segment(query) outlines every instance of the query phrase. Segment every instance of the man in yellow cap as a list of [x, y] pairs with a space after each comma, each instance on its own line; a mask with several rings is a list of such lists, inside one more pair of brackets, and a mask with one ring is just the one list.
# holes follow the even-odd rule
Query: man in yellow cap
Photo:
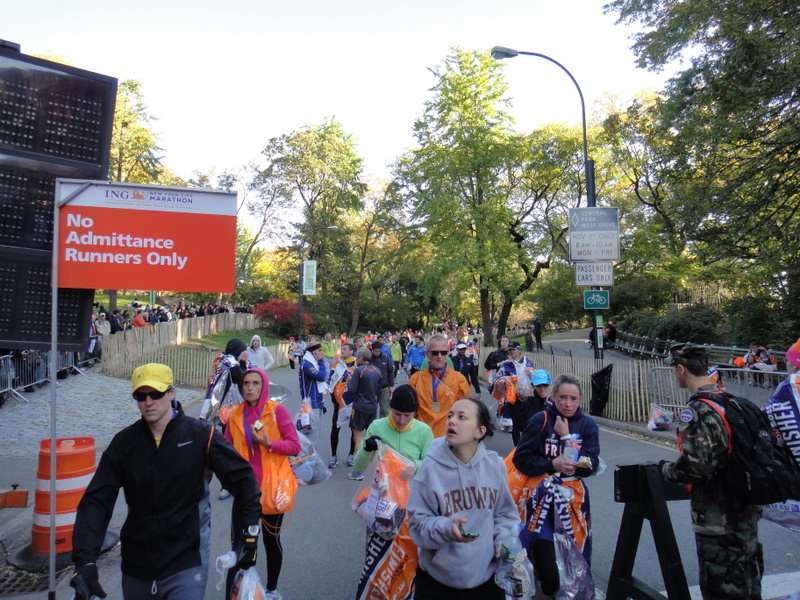
[[172, 371], [167, 365], [151, 363], [136, 368], [131, 376], [132, 393], [143, 418], [117, 433], [102, 455], [97, 469], [78, 507], [74, 530], [72, 559], [77, 567], [70, 584], [76, 591], [76, 600], [107, 596], [99, 581], [96, 562], [120, 489], [124, 490], [128, 513], [120, 535], [123, 599], [130, 600], [151, 597], [184, 597], [203, 599], [208, 576], [210, 519], [209, 479], [212, 472], [237, 499], [246, 531], [237, 550], [237, 569], [255, 565], [261, 508], [259, 487], [249, 464], [214, 427], [186, 415], [176, 397]]

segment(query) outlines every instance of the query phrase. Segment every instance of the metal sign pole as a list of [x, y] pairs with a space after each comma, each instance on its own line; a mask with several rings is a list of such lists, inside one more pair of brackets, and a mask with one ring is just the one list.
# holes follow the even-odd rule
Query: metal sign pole
[[48, 596], [49, 600], [55, 600], [56, 553], [55, 549], [56, 519], [56, 430], [57, 404], [58, 336], [58, 274], [59, 252], [59, 213], [61, 206], [68, 203], [91, 185], [85, 183], [63, 200], [59, 200], [60, 182], [56, 180], [56, 191], [54, 201], [53, 237], [52, 254], [51, 279], [51, 355], [49, 363], [49, 375], [51, 387], [50, 428], [49, 519], [49, 587]]

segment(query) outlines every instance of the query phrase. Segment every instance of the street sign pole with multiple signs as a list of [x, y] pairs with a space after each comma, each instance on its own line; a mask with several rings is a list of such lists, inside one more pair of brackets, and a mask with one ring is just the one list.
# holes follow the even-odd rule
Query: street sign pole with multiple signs
[[584, 309], [592, 311], [593, 319], [592, 327], [594, 331], [593, 338], [602, 359], [603, 333], [603, 322], [600, 310], [610, 309], [609, 290], [599, 290], [600, 286], [613, 286], [613, 261], [619, 261], [619, 221], [617, 208], [601, 208], [593, 206], [588, 208], [574, 208], [569, 210], [569, 235], [570, 259], [575, 265], [576, 286], [591, 286], [591, 290], [584, 291]]

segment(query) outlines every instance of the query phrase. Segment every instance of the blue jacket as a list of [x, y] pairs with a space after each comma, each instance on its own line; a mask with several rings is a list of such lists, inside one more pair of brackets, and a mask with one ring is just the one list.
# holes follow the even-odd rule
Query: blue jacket
[[[520, 439], [513, 458], [513, 465], [526, 476], [538, 476], [546, 473], [551, 475], [555, 472], [552, 462], [560, 453], [560, 437], [554, 431], [556, 419], [560, 414], [554, 405], [548, 403], [544, 411], [538, 412], [530, 418]], [[574, 415], [568, 419], [570, 434], [579, 434], [581, 442], [580, 456], [589, 456], [592, 462], [592, 468], [577, 468], [575, 474], [580, 477], [588, 477], [599, 465], [599, 432], [596, 422], [579, 407]]]
[[[767, 415], [772, 426], [780, 431], [781, 435], [794, 455], [796, 461], [800, 466], [800, 373], [795, 373], [779, 384], [769, 402], [761, 408]], [[800, 472], [797, 479], [800, 480]]]
[[405, 363], [414, 368], [420, 369], [424, 360], [426, 357], [426, 346], [417, 346], [413, 344], [407, 347]]
[[382, 354], [386, 356], [387, 356], [388, 359], [391, 366], [394, 367], [394, 360], [392, 356], [391, 348], [390, 344], [386, 343], [385, 342], [382, 346]]
[[317, 382], [325, 382], [327, 378], [324, 364], [321, 360], [316, 368], [311, 362], [304, 358], [299, 371], [299, 378], [301, 399], [310, 398], [311, 402], [312, 408], [317, 409], [324, 408], [324, 394], [318, 389]]

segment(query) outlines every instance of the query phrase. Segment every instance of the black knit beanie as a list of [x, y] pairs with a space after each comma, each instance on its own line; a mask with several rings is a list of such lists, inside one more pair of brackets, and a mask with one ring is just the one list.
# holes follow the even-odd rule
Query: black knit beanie
[[244, 352], [247, 346], [243, 341], [237, 338], [233, 338], [227, 342], [227, 344], [224, 353], [231, 355], [237, 358], [243, 352]]
[[390, 401], [390, 408], [403, 413], [416, 413], [419, 407], [416, 392], [412, 386], [407, 384], [403, 384], [395, 388]]

